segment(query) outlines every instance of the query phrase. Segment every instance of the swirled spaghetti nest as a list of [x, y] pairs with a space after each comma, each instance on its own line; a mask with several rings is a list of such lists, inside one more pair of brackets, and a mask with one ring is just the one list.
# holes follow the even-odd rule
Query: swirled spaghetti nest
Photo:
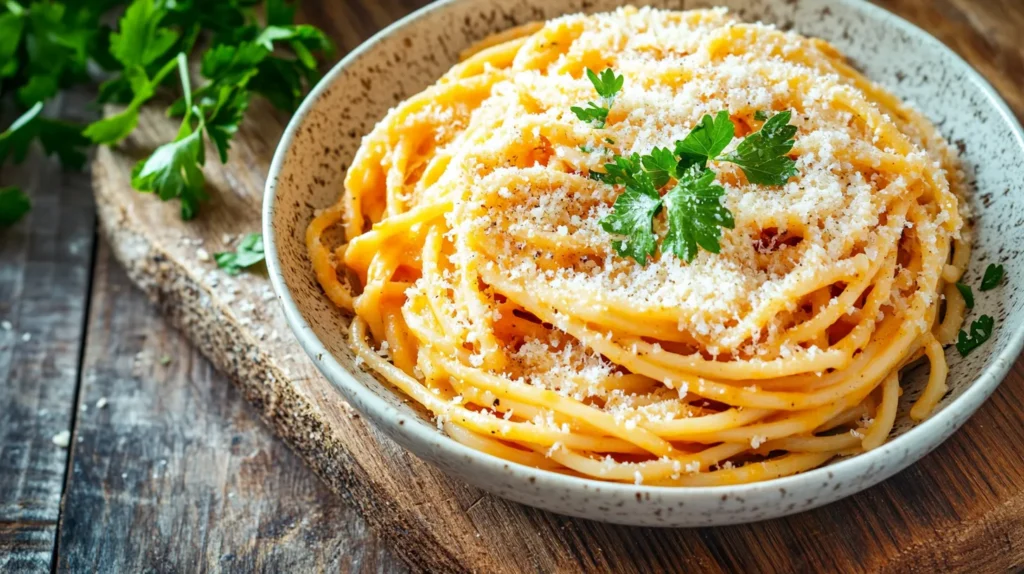
[[[354, 313], [351, 344], [368, 367], [427, 408], [451, 437], [491, 454], [528, 465], [607, 480], [678, 485], [748, 482], [796, 473], [882, 444], [895, 424], [900, 368], [924, 355], [931, 364], [930, 380], [910, 415], [925, 418], [945, 393], [946, 366], [942, 345], [951, 341], [962, 323], [964, 303], [954, 286], [968, 259], [959, 195], [962, 176], [947, 145], [922, 115], [858, 73], [826, 42], [738, 21], [723, 10], [679, 12], [624, 8], [611, 14], [569, 16], [500, 34], [479, 45], [437, 83], [398, 106], [366, 137], [348, 173], [343, 198], [312, 221], [307, 236], [313, 268], [330, 299]], [[800, 174], [778, 187], [752, 185], [733, 164], [714, 164], [736, 227], [723, 233], [720, 253], [701, 252], [690, 264], [664, 252], [645, 265], [617, 255], [600, 222], [621, 190], [587, 177], [615, 154], [645, 153], [683, 138], [704, 115], [727, 109], [739, 137], [756, 129], [758, 111], [791, 110], [798, 131], [791, 155]], [[626, 78], [602, 130], [580, 121], [569, 108], [594, 97], [584, 70], [610, 68]], [[343, 230], [343, 242], [325, 240], [332, 227]]]

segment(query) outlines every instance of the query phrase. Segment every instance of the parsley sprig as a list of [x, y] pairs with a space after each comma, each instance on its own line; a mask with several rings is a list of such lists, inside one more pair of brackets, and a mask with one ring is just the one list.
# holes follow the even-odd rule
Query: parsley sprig
[[608, 115], [618, 92], [623, 88], [624, 76], [616, 76], [613, 70], [609, 68], [598, 74], [587, 67], [586, 74], [597, 92], [601, 97], [601, 101], [604, 105], [600, 106], [591, 101], [587, 102], [586, 107], [573, 106], [569, 109], [581, 120], [598, 129], [604, 128], [606, 124]]
[[[0, 0], [0, 98], [12, 100], [27, 111], [0, 135], [0, 166], [8, 159], [23, 162], [32, 143], [37, 140], [48, 154], [57, 155], [65, 166], [81, 168], [90, 144], [114, 145], [128, 137], [137, 126], [141, 108], [166, 94], [178, 98], [168, 111], [183, 120], [175, 140], [158, 148], [136, 167], [133, 185], [141, 191], [151, 191], [163, 199], [181, 199], [183, 218], [192, 218], [206, 195], [202, 170], [205, 159], [204, 139], [213, 145], [222, 161], [227, 162], [230, 144], [254, 95], [261, 95], [279, 109], [295, 110], [308, 87], [318, 79], [319, 56], [333, 53], [332, 42], [316, 27], [294, 24], [295, 9], [284, 0], [78, 0]], [[118, 113], [84, 126], [43, 117], [44, 103], [66, 88], [91, 81], [89, 69], [103, 69], [107, 79], [99, 87], [98, 102], [125, 105]], [[183, 61], [198, 60], [203, 81], [193, 92]], [[103, 24], [123, 10], [115, 28]]]
[[[185, 54], [178, 54], [177, 65], [186, 103], [186, 112], [175, 140], [157, 148], [149, 158], [139, 162], [132, 171], [132, 185], [140, 191], [156, 193], [163, 201], [178, 197], [181, 203], [181, 218], [187, 220], [193, 218], [200, 202], [206, 199], [205, 178], [201, 168], [205, 163], [205, 146], [202, 136], [207, 127], [202, 110], [193, 104]], [[193, 127], [192, 121], [194, 115], [198, 124]]]
[[[602, 172], [591, 172], [589, 177], [608, 184], [625, 187], [612, 206], [612, 212], [600, 221], [602, 229], [619, 237], [613, 240], [613, 247], [620, 256], [629, 257], [642, 264], [655, 255], [658, 239], [654, 231], [653, 221], [662, 211], [666, 212], [667, 232], [661, 244], [662, 252], [671, 253], [689, 263], [696, 257], [699, 248], [719, 254], [722, 229], [732, 229], [735, 225], [733, 215], [721, 202], [726, 190], [715, 182], [717, 174], [707, 165], [711, 161], [731, 162], [739, 166], [751, 183], [763, 185], [783, 185], [796, 173], [795, 162], [786, 155], [792, 149], [797, 128], [789, 124], [792, 112], [784, 111], [767, 118], [761, 129], [745, 138], [732, 153], [722, 155], [735, 137], [735, 128], [727, 111], [721, 111], [714, 116], [706, 115], [684, 139], [676, 142], [673, 149], [655, 147], [648, 155], [615, 156]], [[663, 195], [660, 190], [670, 185]]]

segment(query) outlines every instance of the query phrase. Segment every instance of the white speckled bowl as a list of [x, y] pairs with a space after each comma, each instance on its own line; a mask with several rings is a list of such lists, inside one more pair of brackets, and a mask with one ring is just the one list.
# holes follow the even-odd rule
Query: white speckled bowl
[[979, 230], [967, 278], [977, 284], [988, 262], [1004, 262], [1008, 276], [1002, 288], [979, 295], [973, 317], [987, 312], [998, 320], [991, 340], [965, 360], [954, 350], [948, 351], [950, 391], [932, 418], [914, 427], [905, 412], [923, 388], [923, 371], [908, 373], [897, 429], [884, 447], [800, 475], [747, 485], [694, 488], [635, 486], [568, 477], [514, 464], [470, 449], [444, 436], [391, 390], [355, 366], [345, 338], [349, 321], [325, 298], [310, 269], [302, 237], [315, 209], [333, 204], [341, 191], [344, 173], [363, 136], [395, 104], [432, 83], [455, 62], [459, 51], [475, 40], [513, 25], [579, 11], [606, 11], [620, 4], [614, 0], [448, 0], [431, 5], [392, 25], [345, 57], [319, 84], [290, 123], [274, 158], [264, 201], [264, 234], [271, 279], [284, 304], [288, 320], [304, 349], [345, 398], [400, 444], [455, 476], [502, 497], [565, 514], [624, 524], [675, 526], [722, 525], [776, 517], [820, 506], [872, 486], [920, 459], [955, 431], [995, 389], [1021, 351], [1024, 340], [1024, 264], [1015, 259], [1024, 241], [1024, 135], [1014, 116], [988, 83], [955, 54], [923, 31], [875, 6], [855, 0], [723, 0], [714, 3], [668, 0], [653, 4], [678, 9], [718, 4], [729, 6], [746, 19], [770, 22], [834, 42], [866, 74], [920, 107], [961, 150], [975, 193], [972, 199]]

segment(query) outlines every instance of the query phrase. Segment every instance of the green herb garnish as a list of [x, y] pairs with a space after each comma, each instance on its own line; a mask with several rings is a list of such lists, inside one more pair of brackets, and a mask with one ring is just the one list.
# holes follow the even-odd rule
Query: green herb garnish
[[971, 352], [985, 342], [991, 337], [994, 325], [994, 319], [988, 315], [983, 315], [971, 323], [969, 334], [963, 330], [959, 331], [956, 347], [960, 354], [965, 357]]
[[[726, 161], [738, 164], [752, 184], [781, 185], [796, 173], [795, 162], [785, 155], [793, 149], [796, 127], [787, 124], [792, 115], [789, 111], [778, 113], [766, 122], [761, 130], [746, 137], [732, 154], [721, 155], [735, 137], [735, 129], [727, 111], [721, 111], [714, 116], [706, 115], [684, 139], [676, 142], [673, 150], [655, 147], [648, 155], [615, 156], [602, 172], [590, 172], [590, 178], [612, 185], [622, 185], [625, 189], [616, 200], [611, 213], [600, 221], [603, 229], [622, 238], [613, 240], [613, 247], [620, 256], [631, 257], [642, 265], [656, 252], [657, 238], [653, 230], [653, 219], [665, 208], [669, 228], [660, 248], [690, 263], [697, 256], [698, 246], [712, 253], [719, 253], [721, 230], [734, 228], [733, 215], [720, 202], [726, 190], [715, 183], [715, 172], [708, 167], [708, 161]], [[660, 189], [671, 184], [671, 188], [662, 196]]]
[[667, 184], [670, 179], [680, 177], [679, 172], [679, 162], [673, 152], [666, 148], [656, 148], [652, 149], [650, 154], [645, 156], [641, 156], [641, 163], [644, 169], [650, 176], [656, 188], [660, 188]]
[[[625, 189], [615, 201], [612, 213], [601, 220], [600, 224], [605, 231], [623, 237], [623, 239], [613, 239], [613, 247], [619, 255], [631, 257], [638, 262], [643, 263], [655, 253], [657, 236], [653, 232], [653, 219], [662, 209], [663, 201], [649, 175], [645, 171], [631, 169], [623, 178], [628, 178]], [[619, 166], [608, 164], [609, 174], [617, 173]], [[638, 156], [631, 158], [615, 158], [621, 160], [639, 162]]]
[[219, 268], [231, 275], [238, 275], [243, 270], [264, 261], [264, 249], [262, 235], [254, 232], [245, 236], [240, 242], [236, 252], [224, 252], [215, 254], [215, 260]]
[[572, 106], [571, 111], [581, 120], [598, 129], [605, 128], [608, 114], [613, 104], [616, 94], [621, 90], [624, 80], [623, 76], [616, 76], [611, 68], [606, 69], [599, 75], [587, 68], [586, 73], [604, 105], [600, 106], [591, 101], [587, 102], [586, 107]]
[[756, 110], [754, 116], [755, 120], [760, 121], [764, 121], [768, 120], [770, 116], [768, 112], [763, 110]]
[[734, 152], [720, 159], [739, 165], [750, 183], [774, 186], [784, 185], [789, 179], [797, 174], [795, 162], [786, 155], [792, 150], [795, 142], [793, 138], [797, 131], [797, 127], [789, 124], [791, 112], [787, 110], [776, 114], [763, 124], [762, 128], [744, 139]]
[[734, 220], [732, 214], [720, 201], [725, 193], [724, 188], [715, 184], [715, 172], [695, 165], [682, 174], [675, 185], [664, 197], [669, 225], [668, 230], [661, 248], [690, 263], [696, 257], [698, 245], [707, 251], [713, 253], [719, 253], [720, 249], [719, 239], [722, 228], [734, 229]]
[[981, 291], [987, 291], [996, 288], [1002, 281], [1004, 274], [1004, 269], [1002, 265], [991, 264], [986, 268], [980, 288]]
[[705, 115], [698, 124], [683, 140], [676, 142], [675, 152], [687, 166], [694, 165], [706, 166], [708, 160], [716, 160], [720, 154], [734, 138], [735, 128], [727, 111], [720, 111], [715, 116]]
[[974, 307], [974, 299], [973, 292], [970, 286], [957, 282], [955, 285], [965, 300], [966, 308], [971, 309]]
[[[961, 355], [965, 357], [972, 351], [990, 338], [994, 325], [994, 318], [988, 315], [983, 315], [970, 324], [970, 332], [959, 330], [956, 346]], [[1004, 269], [1002, 265], [990, 264], [985, 271], [980, 288], [981, 291], [987, 291], [998, 287], [1004, 277]], [[973, 308], [974, 304], [973, 292], [970, 287], [959, 282], [955, 285], [964, 298], [967, 308]]]

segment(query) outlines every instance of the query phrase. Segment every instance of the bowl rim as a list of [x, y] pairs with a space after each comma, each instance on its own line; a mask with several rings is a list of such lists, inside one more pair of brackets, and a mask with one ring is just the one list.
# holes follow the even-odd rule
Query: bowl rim
[[[917, 462], [944, 441], [966, 421], [994, 391], [1006, 376], [1024, 349], [1024, 323], [1002, 334], [1010, 343], [990, 360], [990, 364], [956, 399], [934, 415], [878, 448], [800, 473], [758, 482], [709, 486], [667, 486], [621, 483], [566, 475], [524, 465], [470, 448], [442, 433], [416, 425], [388, 425], [388, 430], [404, 435], [409, 441], [426, 445], [431, 441], [447, 457], [468, 458], [488, 472], [515, 472], [531, 479], [539, 489], [589, 490], [632, 497], [639, 493], [663, 498], [709, 496], [748, 496], [781, 488], [796, 492], [830, 477], [868, 474], [889, 458], [898, 447], [920, 450], [920, 454], [888, 467], [889, 472], [853, 491], [863, 490]], [[287, 321], [303, 349], [323, 375], [344, 395], [350, 393], [358, 398], [373, 420], [397, 421], [408, 417], [361, 382], [337, 360], [315, 333], [293, 298], [282, 273], [273, 223], [277, 185], [286, 157], [300, 127], [326, 91], [330, 89], [351, 63], [370, 51], [384, 38], [432, 13], [469, 0], [439, 0], [414, 11], [377, 32], [339, 60], [308, 94], [287, 125], [273, 156], [264, 193], [262, 212], [262, 228], [267, 266], [272, 285], [282, 304]], [[892, 12], [863, 0], [833, 0], [878, 20], [886, 20], [901, 31], [915, 38], [930, 50], [942, 52], [984, 96], [1013, 133], [1017, 146], [1024, 150], [1024, 129], [1002, 97], [978, 71], [953, 50], [924, 30]], [[967, 413], [958, 422], [955, 417]]]

